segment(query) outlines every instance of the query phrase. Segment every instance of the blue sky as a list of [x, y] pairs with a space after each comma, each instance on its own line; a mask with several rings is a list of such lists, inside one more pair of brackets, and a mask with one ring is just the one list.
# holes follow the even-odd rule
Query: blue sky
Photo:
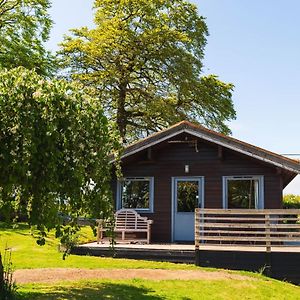
[[[237, 112], [237, 119], [230, 124], [234, 137], [253, 144], [281, 154], [290, 153], [300, 153], [300, 32], [300, 0], [254, 0], [250, 1], [232, 0], [199, 0], [193, 2], [197, 4], [200, 14], [206, 17], [206, 21], [210, 33], [205, 53], [204, 70], [206, 74], [217, 74], [222, 81], [231, 82], [235, 85], [233, 97], [235, 108]], [[92, 26], [93, 15], [92, 10], [92, 0], [52, 0], [52, 8], [50, 12], [55, 23], [47, 47], [51, 50], [57, 50], [57, 44], [62, 41], [63, 34], [68, 34], [68, 29], [83, 26]], [[300, 175], [286, 188], [285, 193], [293, 193], [300, 194]]]

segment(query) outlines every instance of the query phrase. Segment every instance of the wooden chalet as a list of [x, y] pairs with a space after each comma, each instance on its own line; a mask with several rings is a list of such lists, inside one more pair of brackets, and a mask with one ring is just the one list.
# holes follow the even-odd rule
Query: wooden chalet
[[119, 180], [114, 179], [113, 186], [116, 209], [129, 208], [136, 210], [139, 214], [153, 220], [151, 238], [153, 242], [182, 242], [194, 240], [194, 218], [195, 208], [242, 209], [277, 209], [282, 208], [282, 191], [300, 171], [300, 166], [299, 162], [257, 147], [233, 138], [207, 129], [202, 126], [183, 121], [167, 129], [154, 134], [129, 146], [124, 150], [121, 161], [123, 178]]

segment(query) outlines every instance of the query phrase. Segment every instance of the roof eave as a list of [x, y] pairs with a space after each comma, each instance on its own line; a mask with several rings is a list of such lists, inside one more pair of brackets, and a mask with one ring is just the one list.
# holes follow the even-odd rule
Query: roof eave
[[[216, 144], [235, 151], [267, 163], [271, 164], [275, 166], [298, 174], [300, 174], [300, 164], [296, 166], [293, 166], [284, 161], [280, 162], [278, 157], [274, 159], [271, 154], [265, 155], [260, 155], [247, 150], [245, 146], [244, 147], [235, 145], [234, 141], [228, 140], [221, 140], [222, 138], [218, 136], [214, 136], [211, 134], [205, 133], [195, 129], [196, 130], [192, 129], [187, 126], [181, 126], [185, 124], [179, 124], [180, 128], [175, 131], [165, 135], [163, 137], [154, 139], [149, 138], [149, 142], [144, 144], [140, 147], [135, 147], [134, 149], [126, 151], [121, 157], [121, 159], [125, 158], [146, 149], [182, 133], [187, 133], [198, 137], [202, 139]], [[283, 161], [286, 158], [282, 157]]]

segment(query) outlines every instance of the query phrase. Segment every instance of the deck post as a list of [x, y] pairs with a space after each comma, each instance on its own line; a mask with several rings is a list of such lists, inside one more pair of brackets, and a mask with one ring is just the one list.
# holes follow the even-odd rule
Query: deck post
[[265, 216], [265, 224], [266, 228], [265, 229], [266, 245], [265, 264], [264, 272], [263, 272], [265, 276], [271, 277], [272, 271], [271, 245], [271, 241], [270, 239], [271, 235], [270, 220], [270, 214], [266, 213]]
[[266, 228], [265, 229], [266, 245], [266, 252], [269, 253], [271, 252], [271, 243], [270, 239], [271, 235], [270, 236], [271, 231], [270, 226], [270, 216], [267, 212], [265, 215], [265, 224]]
[[200, 266], [200, 252], [199, 247], [197, 248], [195, 248], [195, 264], [196, 266]]
[[151, 228], [151, 225], [148, 221], [147, 226], [147, 244], [150, 244]]
[[104, 220], [100, 219], [98, 220], [97, 221], [98, 224], [97, 229], [97, 244], [99, 244], [99, 242], [103, 240], [103, 230], [102, 232], [103, 225], [103, 221]]
[[96, 221], [98, 222], [97, 227], [97, 244], [99, 244], [100, 238], [100, 227], [99, 229], [100, 225], [99, 223], [100, 221], [101, 220]]
[[200, 230], [199, 226], [200, 222], [200, 210], [201, 209], [197, 208], [195, 210], [195, 245], [195, 264], [196, 266], [200, 266], [200, 251], [199, 247], [200, 239]]

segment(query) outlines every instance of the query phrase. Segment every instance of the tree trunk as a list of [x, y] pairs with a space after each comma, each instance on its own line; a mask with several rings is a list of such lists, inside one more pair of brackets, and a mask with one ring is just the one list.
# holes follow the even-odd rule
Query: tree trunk
[[2, 300], [2, 295], [4, 295], [4, 268], [2, 262], [2, 257], [0, 253], [0, 300]]
[[126, 133], [126, 126], [127, 122], [126, 117], [125, 103], [126, 97], [126, 87], [127, 83], [125, 82], [124, 82], [119, 85], [119, 97], [117, 107], [117, 124], [121, 138], [122, 138], [124, 144], [126, 141], [126, 137], [125, 139]]

